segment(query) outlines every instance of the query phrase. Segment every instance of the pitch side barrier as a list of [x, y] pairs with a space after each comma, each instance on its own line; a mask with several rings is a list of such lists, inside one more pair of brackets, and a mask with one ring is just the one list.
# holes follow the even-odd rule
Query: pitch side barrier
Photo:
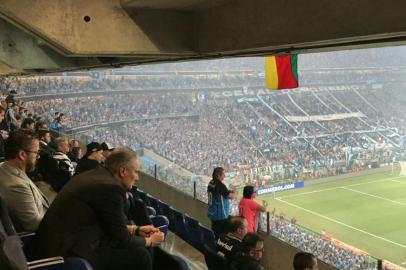
[[276, 185], [264, 186], [258, 189], [257, 191], [257, 195], [263, 195], [265, 194], [278, 192], [292, 189], [303, 188], [304, 186], [304, 181], [295, 181], [297, 182], [293, 182], [282, 184]]

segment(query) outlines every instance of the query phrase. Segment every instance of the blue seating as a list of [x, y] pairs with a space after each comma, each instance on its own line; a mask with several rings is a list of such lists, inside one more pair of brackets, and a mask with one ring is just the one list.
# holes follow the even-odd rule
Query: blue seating
[[200, 225], [200, 230], [202, 233], [202, 239], [203, 245], [205, 245], [212, 250], [216, 252], [217, 252], [217, 245], [216, 245], [214, 232], [210, 229], [209, 229], [204, 226]]
[[169, 229], [173, 232], [175, 232], [175, 227], [174, 223], [173, 214], [169, 205], [165, 203], [161, 202], [160, 205], [161, 213], [168, 218], [169, 222]]
[[92, 266], [87, 261], [82, 259], [83, 258], [75, 257], [70, 257], [65, 259], [64, 268], [62, 269], [66, 270], [65, 269], [84, 270], [91, 270], [92, 268]]
[[160, 210], [159, 200], [154, 197], [153, 198], [150, 194], [148, 197], [150, 203], [150, 207], [152, 207], [156, 210], [157, 214], [162, 214]]
[[[81, 258], [71, 259], [76, 262], [73, 264], [65, 264], [65, 261], [62, 257], [57, 257], [49, 258], [33, 261], [28, 261], [23, 249], [23, 245], [28, 245], [29, 241], [34, 238], [34, 234], [30, 234], [25, 237], [24, 241], [22, 241], [19, 235], [15, 231], [8, 213], [7, 207], [4, 199], [0, 196], [0, 259], [0, 269], [11, 269], [26, 270], [30, 269], [49, 270], [92, 270], [91, 265], [85, 260]], [[71, 261], [68, 257], [66, 261]]]
[[150, 206], [150, 200], [149, 202], [148, 194], [144, 192], [139, 191], [139, 193], [138, 191], [139, 196], [144, 203], [148, 206]]
[[203, 246], [202, 237], [202, 233], [200, 230], [200, 223], [195, 219], [187, 215], [185, 215], [185, 223], [187, 227], [189, 234], [189, 243], [194, 247], [200, 251], [203, 252], [203, 251], [202, 244]]
[[173, 220], [176, 234], [180, 237], [185, 241], [189, 241], [189, 233], [186, 227], [184, 216], [182, 213], [175, 209], [171, 208], [171, 209], [173, 216]]
[[162, 215], [158, 215], [154, 217], [151, 217], [152, 223], [153, 226], [156, 227], [164, 226], [165, 225], [169, 227], [169, 221], [167, 217]]

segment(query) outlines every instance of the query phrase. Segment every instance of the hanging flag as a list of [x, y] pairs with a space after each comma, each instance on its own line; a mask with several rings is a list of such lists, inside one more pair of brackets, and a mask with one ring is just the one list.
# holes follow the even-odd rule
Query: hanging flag
[[269, 56], [265, 57], [265, 85], [267, 89], [273, 90], [294, 88], [298, 87], [297, 59], [297, 54], [287, 55]]

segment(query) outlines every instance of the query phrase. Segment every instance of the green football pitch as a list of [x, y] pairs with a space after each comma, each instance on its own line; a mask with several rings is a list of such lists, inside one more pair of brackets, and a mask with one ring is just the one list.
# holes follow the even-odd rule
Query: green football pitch
[[272, 210], [275, 206], [277, 214], [283, 211], [288, 219], [295, 217], [299, 225], [319, 233], [323, 231], [340, 241], [365, 251], [375, 257], [390, 261], [400, 266], [406, 266], [406, 177], [392, 176], [387, 173], [380, 173], [371, 175], [360, 176], [309, 186], [299, 189], [258, 196], [257, 201], [266, 200], [269, 204], [268, 209]]

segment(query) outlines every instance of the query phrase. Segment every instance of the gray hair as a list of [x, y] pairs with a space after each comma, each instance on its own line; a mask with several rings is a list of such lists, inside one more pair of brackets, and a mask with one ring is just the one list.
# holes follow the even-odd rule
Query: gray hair
[[59, 137], [57, 138], [56, 138], [54, 143], [56, 144], [54, 145], [58, 147], [61, 143], [67, 142], [68, 144], [69, 142], [69, 141], [67, 137]]
[[105, 165], [106, 169], [110, 171], [111, 173], [115, 173], [118, 172], [121, 167], [126, 166], [130, 163], [131, 160], [135, 158], [138, 159], [138, 156], [136, 152], [130, 149], [125, 147], [120, 147], [122, 148], [117, 148], [107, 157], [105, 161]]

